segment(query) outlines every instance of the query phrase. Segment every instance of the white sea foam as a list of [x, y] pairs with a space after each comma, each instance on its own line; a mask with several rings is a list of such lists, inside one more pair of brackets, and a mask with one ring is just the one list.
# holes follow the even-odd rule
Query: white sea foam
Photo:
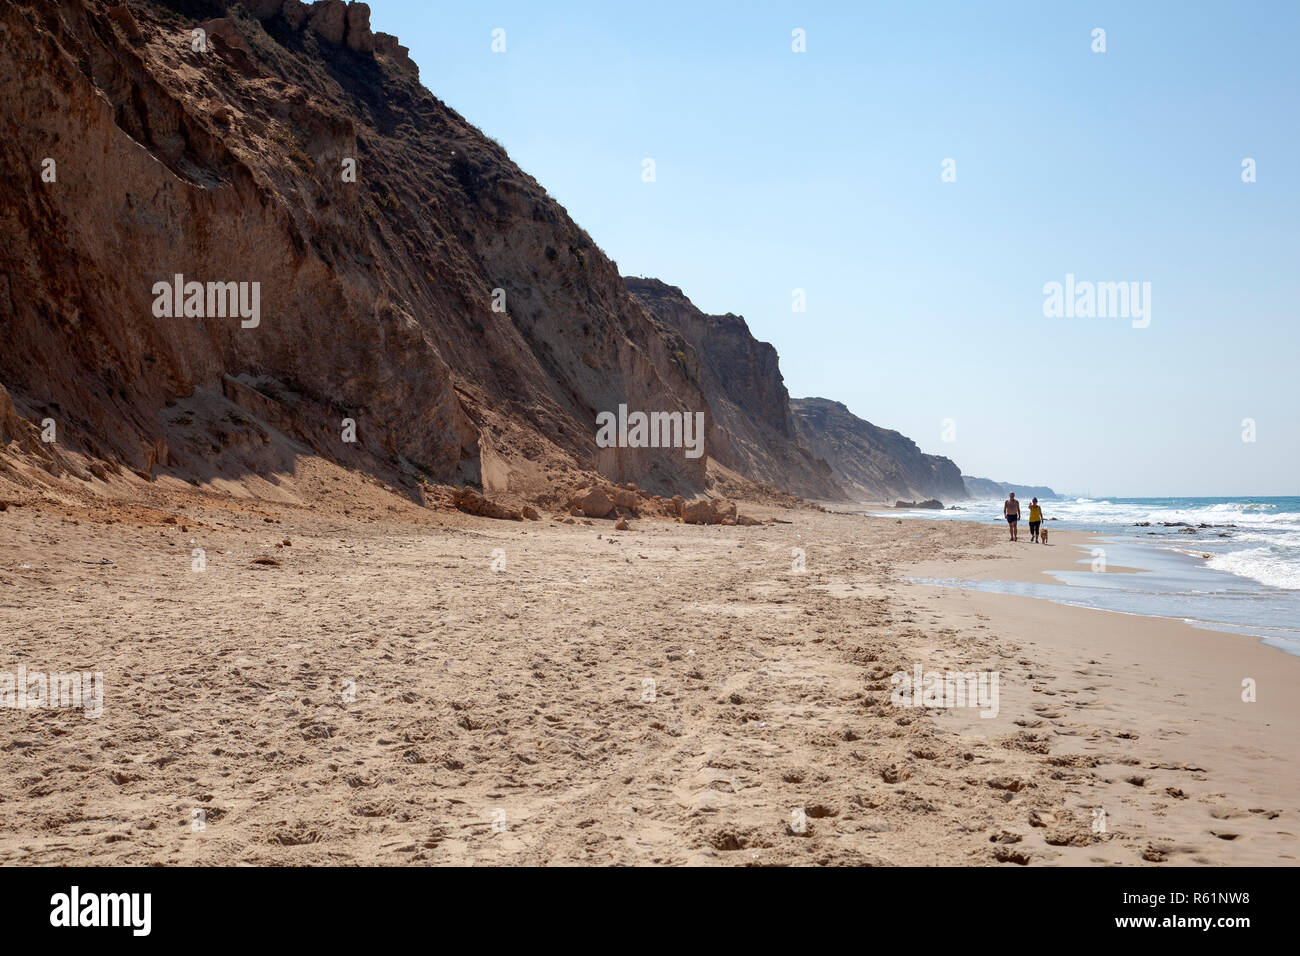
[[[1144, 575], [1063, 573], [1058, 584], [1027, 584], [1023, 582], [962, 582], [962, 587], [1044, 597], [1066, 604], [1103, 608], [1114, 611], [1185, 619], [1205, 627], [1256, 635], [1293, 654], [1300, 654], [1300, 497], [1265, 500], [1146, 499], [1140, 500], [1078, 498], [1043, 500], [1044, 517], [1058, 522], [1052, 529], [1099, 531], [1116, 564], [1146, 569]], [[1002, 500], [961, 501], [958, 511], [912, 512], [914, 517], [1001, 522]]]
[[1300, 553], [1293, 549], [1283, 550], [1268, 546], [1213, 555], [1206, 563], [1208, 567], [1253, 579], [1269, 586], [1289, 590], [1300, 590]]

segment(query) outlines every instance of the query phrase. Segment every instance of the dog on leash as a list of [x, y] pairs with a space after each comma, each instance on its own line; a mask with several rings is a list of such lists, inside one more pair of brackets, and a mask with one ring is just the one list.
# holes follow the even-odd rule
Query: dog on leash
[[1045, 523], [1040, 530], [1039, 534], [1040, 540], [1043, 545], [1047, 544], [1048, 534], [1048, 529]]

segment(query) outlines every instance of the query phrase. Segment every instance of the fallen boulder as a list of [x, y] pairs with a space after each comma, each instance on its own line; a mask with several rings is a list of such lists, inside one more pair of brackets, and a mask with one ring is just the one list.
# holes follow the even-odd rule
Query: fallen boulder
[[722, 503], [709, 499], [688, 502], [684, 502], [681, 508], [681, 520], [687, 524], [723, 524], [725, 519], [730, 519], [730, 523], [734, 524], [736, 520], [736, 504], [726, 502]]
[[609, 492], [610, 496], [617, 507], [631, 512], [635, 515], [641, 504], [641, 499], [635, 491], [616, 487]]
[[453, 497], [453, 501], [456, 507], [463, 512], [478, 516], [506, 520], [523, 520], [523, 516], [520, 511], [501, 505], [486, 498], [473, 489], [467, 486], [458, 490]]
[[597, 518], [605, 518], [612, 514], [616, 507], [615, 502], [605, 492], [598, 488], [591, 488], [573, 495], [571, 506], [580, 509], [582, 516]]

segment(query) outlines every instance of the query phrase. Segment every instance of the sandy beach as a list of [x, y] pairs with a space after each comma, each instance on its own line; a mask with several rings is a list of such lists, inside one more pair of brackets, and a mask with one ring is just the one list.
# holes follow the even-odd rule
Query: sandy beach
[[[7, 864], [263, 864], [1084, 865], [1294, 864], [1300, 660], [1245, 637], [1194, 629], [1178, 622], [1061, 606], [1044, 601], [907, 583], [905, 577], [1016, 577], [1072, 566], [1087, 536], [1056, 531], [1050, 547], [1008, 544], [1001, 526], [744, 507], [744, 513], [781, 522], [752, 527], [691, 526], [650, 518], [617, 532], [610, 521], [498, 521], [427, 511], [333, 466], [305, 463], [295, 480], [334, 491], [275, 502], [200, 494], [171, 479], [120, 501], [68, 493], [60, 504], [29, 499], [0, 514], [0, 671], [102, 671], [104, 713], [94, 720], [72, 709], [0, 709], [0, 862]], [[974, 708], [900, 708], [891, 703], [891, 674], [927, 670], [998, 673], [998, 716], [983, 719]], [[1258, 702], [1242, 702], [1242, 679], [1258, 681]]]

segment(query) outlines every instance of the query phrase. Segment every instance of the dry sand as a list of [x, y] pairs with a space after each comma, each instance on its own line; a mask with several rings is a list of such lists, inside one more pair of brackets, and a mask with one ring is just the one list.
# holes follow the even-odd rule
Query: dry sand
[[[1056, 531], [1051, 548], [1006, 544], [1001, 526], [741, 508], [791, 524], [704, 528], [646, 519], [619, 533], [608, 523], [502, 522], [422, 511], [372, 487], [333, 507], [224, 500], [159, 486], [148, 501], [15, 506], [0, 515], [0, 670], [101, 670], [107, 691], [101, 718], [66, 710], [0, 710], [0, 864], [888, 864], [1295, 863], [1300, 660], [1240, 636], [1195, 630], [1180, 623], [1058, 606], [1045, 601], [906, 584], [903, 575], [1012, 577], [1070, 565], [1084, 536]], [[937, 670], [999, 671], [1000, 714], [985, 720], [972, 710], [900, 709], [890, 704], [890, 675], [918, 663]], [[297, 479], [342, 489], [351, 480], [325, 468]], [[1259, 703], [1240, 702], [1242, 677], [1259, 680]], [[206, 550], [206, 571], [192, 571], [192, 549]], [[805, 549], [806, 573], [793, 570], [792, 548]], [[1106, 810], [1106, 833], [1092, 829], [1095, 808]]]

